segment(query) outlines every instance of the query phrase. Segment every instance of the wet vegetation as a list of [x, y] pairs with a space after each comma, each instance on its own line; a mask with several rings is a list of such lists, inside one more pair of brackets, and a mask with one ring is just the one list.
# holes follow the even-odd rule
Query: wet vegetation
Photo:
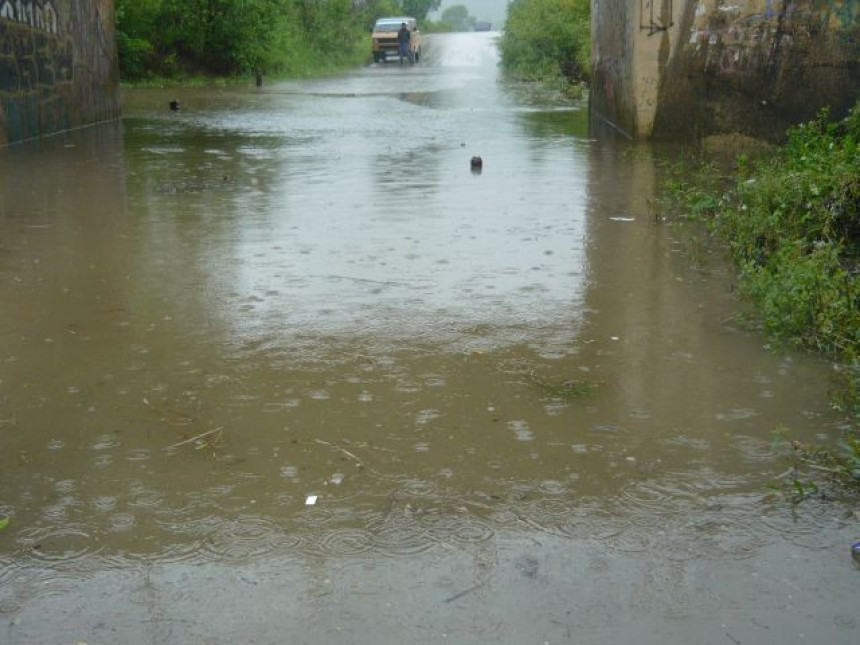
[[590, 66], [590, 3], [586, 0], [513, 0], [509, 6], [505, 32], [500, 41], [501, 63], [504, 70], [511, 76], [519, 80], [537, 81], [561, 87], [573, 85], [579, 87], [588, 82]]
[[476, 17], [472, 16], [466, 6], [459, 4], [448, 7], [442, 11], [439, 21], [425, 21], [422, 25], [422, 30], [426, 32], [466, 32], [473, 31], [477, 21]]
[[564, 401], [577, 400], [596, 393], [598, 390], [598, 385], [589, 381], [572, 379], [556, 381], [542, 379], [531, 373], [531, 382], [544, 397], [558, 399]]
[[[816, 119], [789, 130], [787, 141], [776, 153], [753, 162], [740, 156], [730, 177], [722, 177], [714, 164], [703, 164], [692, 182], [669, 181], [665, 192], [681, 201], [688, 216], [706, 221], [716, 236], [725, 242], [736, 265], [744, 294], [757, 306], [762, 326], [774, 337], [833, 357], [846, 387], [834, 397], [834, 405], [860, 420], [860, 225], [860, 104], [844, 119], [833, 122], [825, 111]], [[796, 444], [793, 449], [799, 461], [860, 487], [860, 443], [854, 429], [843, 438], [841, 454], [835, 455], [813, 447]], [[811, 489], [796, 476], [793, 481], [802, 498]]]
[[421, 18], [439, 5], [439, 0], [367, 0], [359, 4], [349, 0], [118, 0], [116, 7], [117, 33], [121, 73], [123, 81], [136, 81], [206, 77], [240, 76], [262, 72], [276, 76], [295, 77], [335, 70], [363, 63], [369, 55], [369, 36], [371, 24], [381, 15], [406, 13]]
[[860, 109], [859, 105], [849, 118], [839, 123], [829, 123], [824, 116], [791, 131], [787, 145], [772, 159], [749, 168], [741, 167], [737, 185], [714, 219], [717, 227], [728, 242], [741, 270], [748, 292], [761, 307], [766, 326], [772, 332], [826, 352], [841, 354], [856, 360], [860, 338], [860, 285], [857, 280], [860, 256], [860, 157], [856, 143], [860, 133]]
[[[791, 486], [791, 502], [797, 504], [813, 496], [827, 496], [831, 490], [838, 494], [840, 489], [854, 491], [860, 486], [860, 439], [854, 434], [848, 434], [841, 443], [842, 450], [838, 453], [824, 449], [818, 446], [808, 445], [796, 440], [789, 441], [792, 465], [790, 472]], [[818, 483], [827, 480], [828, 486], [824, 487]]]

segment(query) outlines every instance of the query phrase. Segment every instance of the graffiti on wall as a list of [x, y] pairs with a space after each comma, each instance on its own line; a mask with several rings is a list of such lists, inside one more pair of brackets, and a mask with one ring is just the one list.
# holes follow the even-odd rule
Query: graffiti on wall
[[760, 69], [773, 51], [794, 49], [808, 49], [812, 52], [829, 42], [840, 48], [858, 46], [857, 38], [860, 31], [860, 0], [756, 0], [752, 1], [698, 0], [688, 42], [697, 51], [706, 53], [706, 68], [719, 74], [734, 75], [752, 73]]
[[[9, 8], [14, 7], [16, 19], [4, 26], [0, 56], [0, 96], [38, 91], [72, 81], [73, 65], [73, 44], [70, 38], [59, 36], [59, 22], [51, 4], [26, 3], [21, 0], [0, 0], [0, 17], [9, 20]], [[28, 10], [36, 7], [41, 18], [36, 19], [37, 12]], [[52, 13], [46, 14], [45, 6], [50, 8]], [[51, 15], [50, 19], [46, 21], [45, 15]]]
[[0, 118], [0, 144], [21, 140], [71, 127], [73, 123], [69, 103], [73, 83], [74, 57], [74, 43], [69, 35], [65, 34], [55, 0], [0, 0]]
[[0, 0], [0, 18], [25, 24], [33, 28], [57, 35], [59, 34], [59, 22], [57, 12], [51, 0], [40, 2], [33, 0]]

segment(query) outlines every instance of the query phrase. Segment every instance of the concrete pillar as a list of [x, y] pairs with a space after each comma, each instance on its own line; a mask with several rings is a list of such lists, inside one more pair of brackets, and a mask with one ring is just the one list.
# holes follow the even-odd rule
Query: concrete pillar
[[860, 96], [860, 0], [830, 0], [826, 3], [813, 0], [592, 0], [592, 39], [594, 79], [591, 98], [593, 117], [635, 138], [687, 138], [727, 132], [777, 139], [789, 125], [813, 117], [822, 107], [831, 107], [835, 117], [846, 113]]

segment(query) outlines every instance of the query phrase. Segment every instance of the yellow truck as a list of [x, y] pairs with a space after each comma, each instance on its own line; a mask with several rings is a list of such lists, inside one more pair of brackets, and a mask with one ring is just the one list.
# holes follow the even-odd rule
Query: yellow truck
[[420, 61], [421, 53], [421, 38], [416, 19], [411, 17], [385, 17], [377, 20], [374, 26], [372, 34], [372, 50], [374, 62], [378, 63], [383, 62], [390, 56], [398, 58], [398, 32], [404, 22], [410, 31], [410, 50], [412, 54], [412, 59], [416, 62]]

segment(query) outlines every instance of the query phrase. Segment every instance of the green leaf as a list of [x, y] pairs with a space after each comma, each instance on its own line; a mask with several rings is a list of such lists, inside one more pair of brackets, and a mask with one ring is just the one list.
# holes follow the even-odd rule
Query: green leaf
[[795, 479], [793, 483], [797, 493], [801, 499], [804, 495], [804, 489], [802, 484], [799, 480]]
[[3, 530], [7, 528], [10, 522], [11, 517], [6, 517], [2, 519], [0, 519], [0, 530]]

